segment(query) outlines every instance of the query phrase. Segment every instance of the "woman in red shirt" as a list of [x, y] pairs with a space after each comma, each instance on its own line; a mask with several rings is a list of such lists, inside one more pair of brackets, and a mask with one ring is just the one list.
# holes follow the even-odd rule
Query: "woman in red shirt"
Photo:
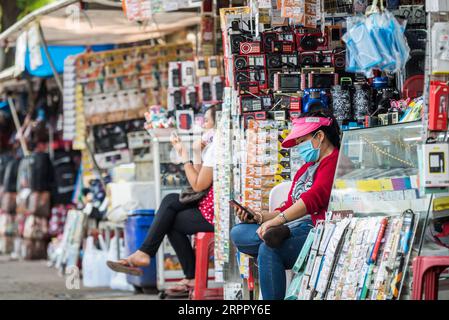
[[258, 257], [259, 274], [263, 299], [271, 300], [284, 299], [286, 288], [285, 270], [292, 269], [310, 230], [318, 220], [324, 220], [329, 201], [340, 148], [340, 130], [337, 122], [331, 113], [319, 111], [307, 114], [303, 114], [300, 118], [293, 120], [293, 129], [281, 145], [285, 148], [298, 147], [301, 156], [306, 163], [299, 169], [295, 176], [286, 202], [273, 212], [257, 213], [253, 220], [249, 220], [243, 211], [235, 212], [243, 223], [236, 225], [231, 231], [231, 238], [233, 242], [241, 252]]

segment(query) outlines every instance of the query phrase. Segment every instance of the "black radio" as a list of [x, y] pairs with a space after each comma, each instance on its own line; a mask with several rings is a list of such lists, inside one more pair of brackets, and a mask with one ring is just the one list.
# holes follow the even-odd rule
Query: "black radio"
[[240, 95], [250, 94], [259, 95], [260, 91], [259, 85], [258, 82], [242, 82], [238, 84], [238, 90]]
[[251, 120], [256, 120], [254, 121], [262, 120], [266, 120], [267, 118], [267, 113], [264, 111], [261, 111], [257, 112], [243, 113], [244, 123], [245, 130], [247, 127], [248, 129], [248, 122]]
[[261, 54], [262, 51], [261, 44], [260, 42], [248, 42], [244, 41], [246, 42], [240, 42], [240, 46], [239, 53], [242, 55]]
[[328, 36], [324, 34], [318, 29], [307, 29], [301, 28], [296, 31], [296, 39], [297, 47], [298, 51], [302, 52], [309, 51], [317, 51], [328, 50]]
[[308, 89], [327, 89], [333, 86], [338, 84], [338, 73], [303, 73], [301, 76], [301, 90]]
[[265, 56], [263, 55], [236, 55], [233, 57], [234, 61], [234, 67], [236, 71], [239, 70], [243, 70], [251, 68], [255, 68], [257, 69], [261, 68], [264, 69], [265, 67]]
[[294, 69], [300, 67], [298, 55], [296, 53], [294, 54], [267, 54], [266, 57], [266, 64], [268, 69], [274, 69], [283, 68], [285, 67]]
[[256, 97], [252, 95], [243, 95], [240, 98], [241, 113], [247, 112], [251, 112], [264, 111], [270, 110], [272, 106], [272, 99], [271, 95], [264, 95]]
[[302, 93], [274, 93], [274, 107], [273, 105], [274, 110], [287, 110], [296, 112], [300, 112], [302, 108]]
[[258, 69], [252, 70], [249, 69], [245, 70], [240, 70], [235, 73], [235, 86], [236, 88], [238, 84], [242, 82], [258, 82], [261, 89], [266, 89], [267, 87], [267, 81], [265, 71], [264, 69]]
[[282, 31], [274, 32], [276, 31], [266, 32], [262, 33], [262, 41], [263, 49], [265, 53], [274, 53], [272, 52], [281, 53], [290, 53], [294, 52], [295, 46], [295, 36], [293, 32], [286, 30]]
[[340, 70], [345, 68], [346, 64], [346, 57], [343, 51], [336, 52], [332, 51], [317, 51], [313, 52], [303, 52], [300, 54], [301, 60], [301, 65], [306, 66], [312, 66], [323, 67], [327, 66], [329, 67], [333, 67]]
[[284, 41], [274, 41], [272, 44], [272, 51], [270, 52], [277, 53], [282, 53], [289, 54], [295, 52], [295, 44], [294, 42]]
[[300, 91], [301, 83], [301, 74], [298, 72], [293, 72], [291, 73], [276, 73], [274, 76], [274, 88], [273, 86], [274, 91], [282, 92], [287, 93], [292, 93]]
[[252, 38], [251, 34], [231, 34], [230, 37], [231, 54], [240, 54], [241, 43], [247, 42], [252, 40]]

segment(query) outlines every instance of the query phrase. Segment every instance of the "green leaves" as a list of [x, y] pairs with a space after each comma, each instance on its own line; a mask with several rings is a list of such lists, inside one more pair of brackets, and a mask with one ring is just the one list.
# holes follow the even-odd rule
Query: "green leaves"
[[18, 9], [21, 9], [21, 14], [19, 15], [19, 19], [22, 18], [33, 11], [52, 2], [56, 1], [54, 0], [18, 0], [16, 1]]

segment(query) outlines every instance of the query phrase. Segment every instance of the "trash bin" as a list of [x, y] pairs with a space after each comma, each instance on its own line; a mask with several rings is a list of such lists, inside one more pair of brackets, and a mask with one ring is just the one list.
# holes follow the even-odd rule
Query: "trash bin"
[[[126, 221], [125, 228], [125, 243], [127, 254], [131, 254], [140, 248], [153, 221], [155, 213], [155, 210], [132, 210], [130, 213]], [[137, 291], [147, 291], [147, 289], [155, 289], [157, 285], [156, 259], [151, 259], [150, 266], [142, 268], [144, 274], [140, 276], [135, 276], [127, 275], [127, 279], [128, 283], [132, 284]]]

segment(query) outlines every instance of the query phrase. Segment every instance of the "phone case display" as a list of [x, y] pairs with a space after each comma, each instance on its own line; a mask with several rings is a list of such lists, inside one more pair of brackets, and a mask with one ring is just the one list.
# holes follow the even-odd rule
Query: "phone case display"
[[421, 122], [412, 122], [390, 126], [366, 129], [345, 131], [343, 135], [339, 158], [330, 202], [329, 210], [352, 210], [357, 213], [366, 214], [380, 213], [391, 214], [397, 214], [410, 208], [419, 213], [426, 212], [428, 208], [428, 199], [423, 194], [419, 180], [418, 145], [422, 142], [421, 133], [422, 127]]
[[217, 164], [214, 168], [214, 225], [215, 237], [214, 258], [215, 282], [225, 282], [225, 277], [224, 272], [226, 268], [226, 264], [229, 263], [230, 247], [230, 240], [229, 233], [231, 221], [230, 220], [230, 208], [229, 201], [231, 200], [232, 178], [232, 159], [231, 152], [232, 148], [231, 143], [236, 140], [232, 140], [231, 101], [231, 88], [227, 87], [224, 91], [224, 98], [222, 106], [222, 111], [217, 124], [216, 132], [214, 136], [215, 152]]
[[[68, 86], [76, 85], [75, 101], [77, 118], [76, 125], [80, 129], [86, 125], [96, 125], [134, 119], [143, 117], [147, 107], [151, 105], [167, 105], [168, 69], [168, 62], [172, 60], [193, 58], [193, 50], [190, 43], [179, 43], [171, 45], [144, 46], [93, 53], [87, 53], [76, 56], [75, 61], [75, 68], [76, 74], [75, 81], [70, 82]], [[67, 101], [64, 105], [67, 110], [71, 110], [71, 93], [68, 88], [67, 95]], [[81, 135], [76, 135], [77, 141], [85, 137], [85, 132], [80, 132]], [[82, 149], [82, 143], [78, 149]]]
[[395, 300], [400, 298], [403, 284], [405, 279], [412, 246], [419, 218], [413, 211], [408, 210], [399, 215], [386, 217], [381, 216], [364, 218], [348, 216], [342, 219], [325, 220], [319, 223], [309, 234], [293, 268], [295, 275], [289, 287], [285, 298], [291, 300]]
[[175, 111], [176, 124], [179, 133], [184, 134], [197, 130], [195, 115], [203, 104], [212, 104], [221, 102], [223, 98], [224, 79], [221, 73], [221, 63], [222, 59], [219, 55], [210, 57], [199, 57], [194, 61], [182, 61], [170, 62], [168, 66], [168, 84], [167, 109], [170, 111]]
[[[148, 153], [150, 148], [137, 148], [135, 139], [132, 139], [137, 132], [142, 133], [141, 128], [144, 127], [144, 119], [135, 119], [137, 120], [119, 122], [92, 126], [91, 132], [94, 139], [94, 157], [100, 169], [109, 169], [121, 164], [130, 163], [132, 159], [132, 155], [135, 155], [136, 151], [143, 152], [142, 156], [145, 156], [146, 149]], [[150, 145], [150, 139], [147, 133], [143, 132], [148, 137], [147, 145]], [[131, 138], [131, 146], [130, 147], [129, 138]], [[147, 159], [150, 155], [146, 154]]]
[[[69, 56], [64, 60], [63, 89], [63, 139], [68, 140], [75, 141], [75, 144], [83, 143], [82, 137], [84, 137], [84, 131], [83, 133], [80, 127], [78, 131], [76, 117], [77, 119], [76, 102], [76, 67], [75, 69], [76, 56]], [[82, 138], [74, 139], [79, 136]]]
[[449, 22], [435, 22], [432, 27], [432, 48], [434, 48], [432, 58], [432, 74], [449, 74]]

